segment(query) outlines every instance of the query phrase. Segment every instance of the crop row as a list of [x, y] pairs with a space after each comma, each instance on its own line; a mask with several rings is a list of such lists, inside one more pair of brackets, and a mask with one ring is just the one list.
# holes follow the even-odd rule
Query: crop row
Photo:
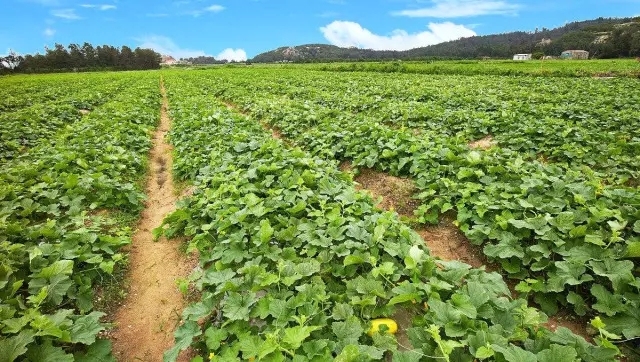
[[629, 179], [639, 180], [640, 128], [637, 123], [640, 116], [640, 88], [637, 81], [629, 79], [603, 80], [490, 77], [474, 77], [444, 76], [437, 77], [382, 75], [372, 78], [370, 74], [303, 73], [294, 69], [287, 72], [260, 69], [247, 72], [233, 83], [265, 100], [282, 102], [283, 98], [298, 104], [304, 103], [310, 106], [307, 111], [311, 117], [326, 118], [348, 113], [352, 117], [365, 118], [397, 128], [408, 127], [433, 138], [447, 138], [449, 142], [467, 143], [491, 134], [501, 147], [524, 153], [533, 160], [540, 156], [549, 161], [565, 163], [570, 167], [587, 166], [606, 175], [610, 182], [624, 183]]
[[[55, 136], [43, 141], [21, 157], [8, 161], [0, 173], [0, 352], [2, 361], [82, 361], [111, 360], [110, 342], [97, 339], [98, 333], [106, 328], [99, 320], [104, 314], [93, 309], [94, 287], [109, 277], [125, 258], [119, 248], [129, 243], [131, 230], [120, 222], [123, 217], [133, 218], [141, 208], [144, 197], [138, 184], [140, 175], [146, 169], [146, 154], [151, 145], [150, 134], [158, 119], [159, 99], [157, 76], [139, 75], [130, 77], [126, 89], [94, 111], [62, 129]], [[94, 91], [103, 92], [111, 87], [107, 84], [96, 84]], [[116, 222], [116, 213], [122, 216]]]
[[[122, 76], [117, 77], [98, 74], [92, 74], [82, 78], [73, 78], [69, 75], [56, 75], [59, 83], [51, 84], [45, 79], [38, 77], [28, 80], [27, 84], [38, 81], [40, 92], [35, 95], [31, 94], [34, 90], [28, 87], [8, 87], [13, 97], [18, 100], [31, 99], [30, 103], [12, 111], [0, 111], [0, 163], [16, 157], [42, 141], [51, 138], [64, 126], [80, 120], [82, 116], [81, 111], [89, 111], [109, 100], [126, 86], [130, 79]], [[7, 79], [2, 82], [7, 83]]]
[[[396, 213], [378, 211], [367, 194], [356, 191], [351, 180], [337, 169], [337, 162], [313, 156], [297, 148], [291, 149], [275, 139], [254, 120], [231, 111], [209, 94], [210, 84], [201, 85], [202, 78], [181, 73], [166, 76], [173, 127], [169, 137], [175, 148], [174, 172], [177, 177], [194, 182], [196, 189], [193, 195], [182, 201], [178, 210], [168, 216], [159, 232], [171, 236], [183, 234], [190, 238], [189, 248], [199, 250], [201, 268], [190, 276], [190, 281], [198, 290], [199, 300], [183, 310], [183, 323], [176, 332], [176, 346], [165, 354], [165, 360], [174, 361], [181, 350], [191, 346], [212, 360], [231, 361], [242, 359], [271, 361], [380, 360], [391, 354], [394, 361], [491, 359], [501, 361], [604, 361], [613, 359], [616, 349], [604, 338], [595, 339], [601, 346], [591, 345], [565, 328], [552, 332], [543, 327], [546, 315], [528, 306], [525, 299], [512, 298], [501, 276], [454, 261], [446, 262], [432, 257], [417, 234], [399, 221]], [[367, 334], [371, 319], [390, 316], [400, 321], [400, 333], [395, 336], [384, 332]]]
[[569, 62], [562, 60], [526, 61], [528, 62], [495, 60], [417, 61], [391, 62], [387, 61], [379, 62], [356, 62], [321, 64], [289, 65], [283, 67], [298, 69], [302, 67], [307, 70], [318, 70], [334, 72], [374, 72], [376, 78], [381, 73], [402, 73], [416, 75], [422, 74], [431, 75], [463, 75], [467, 76], [482, 75], [500, 76], [559, 77], [596, 77], [602, 75], [635, 78], [640, 77], [637, 65], [633, 59], [608, 59], [606, 60], [592, 60], [588, 62]]
[[[391, 128], [369, 118], [357, 117], [347, 112], [333, 112], [331, 116], [317, 117], [319, 105], [290, 97], [273, 96], [263, 93], [259, 96], [244, 85], [250, 81], [267, 88], [268, 83], [276, 92], [284, 82], [280, 76], [277, 83], [271, 78], [264, 80], [249, 72], [218, 72], [198, 82], [203, 92], [224, 98], [281, 131], [284, 135], [313, 154], [330, 159], [350, 159], [358, 166], [373, 167], [399, 175], [412, 176], [420, 192], [417, 196], [422, 204], [417, 213], [418, 221], [436, 223], [440, 215], [451, 210], [456, 212], [458, 226], [474, 244], [481, 245], [486, 256], [498, 262], [509, 276], [520, 280], [516, 290], [531, 296], [546, 313], [555, 314], [561, 306], [581, 316], [602, 315], [609, 328], [627, 338], [639, 337], [640, 283], [632, 257], [639, 256], [636, 248], [640, 239], [640, 194], [636, 188], [619, 185], [609, 185], [597, 174], [584, 167], [562, 167], [552, 163], [540, 162], [508, 148], [496, 147], [485, 151], [470, 149], [466, 144], [427, 134], [416, 135], [413, 131]], [[311, 80], [304, 88], [314, 88]]]

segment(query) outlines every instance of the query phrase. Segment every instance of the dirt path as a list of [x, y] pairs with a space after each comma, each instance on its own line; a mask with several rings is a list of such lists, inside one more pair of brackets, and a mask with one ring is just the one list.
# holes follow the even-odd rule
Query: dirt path
[[141, 361], [162, 361], [163, 352], [172, 346], [174, 341], [173, 332], [180, 319], [180, 315], [185, 304], [184, 299], [176, 287], [176, 279], [187, 276], [192, 268], [189, 262], [179, 250], [179, 242], [170, 242], [163, 238], [157, 242], [153, 241], [152, 230], [161, 224], [164, 217], [175, 209], [176, 198], [171, 173], [172, 166], [171, 147], [164, 139], [170, 128], [167, 98], [162, 80], [161, 87], [163, 98], [160, 124], [153, 137], [153, 145], [149, 157], [150, 166], [146, 186], [147, 201], [136, 231], [130, 251], [129, 294], [115, 316], [115, 329], [112, 334], [114, 354], [120, 362]]

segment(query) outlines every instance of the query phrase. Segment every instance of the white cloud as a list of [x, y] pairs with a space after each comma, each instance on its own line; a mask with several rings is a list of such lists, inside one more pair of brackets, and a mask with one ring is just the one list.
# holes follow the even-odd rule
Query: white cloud
[[56, 10], [52, 10], [51, 13], [52, 16], [70, 20], [74, 20], [81, 19], [81, 17], [76, 14], [74, 9], [60, 9]]
[[182, 48], [177, 45], [171, 38], [158, 35], [151, 35], [134, 39], [137, 41], [140, 48], [150, 48], [163, 55], [170, 55], [177, 59], [181, 58], [185, 58], [203, 56], [207, 55], [204, 51]]
[[79, 6], [86, 8], [96, 8], [102, 11], [111, 10], [113, 10], [117, 8], [117, 6], [108, 4], [99, 5], [97, 4], [82, 4]]
[[343, 47], [349, 47], [353, 46], [361, 48], [380, 50], [406, 50], [435, 44], [443, 42], [476, 35], [474, 31], [462, 25], [458, 25], [450, 22], [436, 23], [429, 23], [426, 31], [410, 34], [404, 30], [395, 30], [389, 35], [378, 35], [363, 27], [358, 23], [346, 21], [335, 21], [320, 29], [324, 36], [331, 44]]
[[46, 37], [51, 37], [55, 35], [56, 31], [57, 30], [48, 27], [43, 31], [43, 35]]
[[[137, 46], [141, 48], [147, 48], [152, 49], [163, 55], [170, 55], [177, 59], [182, 58], [186, 58], [202, 56], [210, 56], [205, 51], [182, 48], [175, 43], [171, 38], [159, 35], [150, 35], [134, 39], [138, 42]], [[225, 59], [229, 61], [247, 61], [247, 53], [242, 49], [226, 48], [214, 58], [220, 60]]]
[[218, 5], [212, 5], [204, 9], [204, 11], [209, 12], [219, 12], [224, 10], [225, 8], [224, 6]]
[[214, 4], [202, 9], [190, 11], [185, 12], [184, 14], [190, 15], [196, 17], [198, 17], [205, 13], [217, 13], [222, 11], [225, 10], [225, 7], [221, 5]]
[[471, 17], [485, 15], [517, 15], [520, 5], [501, 0], [431, 0], [432, 6], [426, 8], [403, 10], [392, 13], [397, 16], [418, 17], [448, 18]]
[[242, 49], [238, 48], [238, 49], [227, 48], [215, 57], [216, 60], [240, 61], [245, 61], [247, 60], [247, 56], [246, 52]]

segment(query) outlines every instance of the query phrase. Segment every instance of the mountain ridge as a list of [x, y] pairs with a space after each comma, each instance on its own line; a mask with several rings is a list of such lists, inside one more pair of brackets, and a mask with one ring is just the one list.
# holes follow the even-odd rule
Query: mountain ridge
[[295, 46], [285, 46], [259, 54], [249, 61], [258, 63], [281, 62], [363, 61], [370, 60], [417, 60], [431, 58], [466, 59], [487, 57], [494, 58], [510, 58], [517, 53], [534, 53], [557, 56], [563, 51], [569, 49], [583, 49], [589, 51], [594, 58], [610, 58], [640, 56], [640, 17], [614, 18], [601, 18], [568, 23], [561, 27], [550, 29], [542, 28], [533, 32], [519, 31], [497, 34], [482, 35], [463, 38], [424, 47], [401, 51], [363, 49], [355, 47], [342, 47], [326, 44], [306, 44]]

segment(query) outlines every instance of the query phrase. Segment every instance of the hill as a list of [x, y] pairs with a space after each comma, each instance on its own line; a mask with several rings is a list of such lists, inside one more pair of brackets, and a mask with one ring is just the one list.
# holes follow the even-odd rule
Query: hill
[[379, 51], [354, 47], [346, 48], [323, 44], [311, 44], [289, 47], [283, 47], [257, 55], [251, 62], [280, 62], [284, 61], [303, 62], [319, 62], [349, 60], [389, 60], [393, 59], [412, 60], [431, 58], [465, 59], [482, 57], [501, 58], [509, 58], [518, 53], [537, 53], [556, 56], [566, 49], [583, 49], [589, 51], [594, 58], [611, 58], [640, 56], [640, 17], [633, 18], [603, 18], [569, 23], [561, 27], [553, 29], [537, 29], [532, 32], [519, 31], [499, 34], [470, 37], [405, 51]]

